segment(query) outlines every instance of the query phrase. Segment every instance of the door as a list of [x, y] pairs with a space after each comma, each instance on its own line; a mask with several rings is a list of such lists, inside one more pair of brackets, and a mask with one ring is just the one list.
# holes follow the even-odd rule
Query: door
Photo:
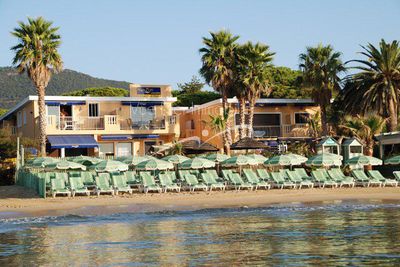
[[120, 142], [122, 143], [117, 143], [117, 156], [131, 156], [132, 154], [132, 143], [128, 142], [124, 143]]

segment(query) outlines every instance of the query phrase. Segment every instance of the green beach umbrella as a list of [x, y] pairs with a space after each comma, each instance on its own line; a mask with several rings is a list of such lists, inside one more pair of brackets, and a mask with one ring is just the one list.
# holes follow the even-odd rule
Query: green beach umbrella
[[69, 161], [85, 165], [86, 166], [88, 166], [93, 165], [102, 161], [103, 160], [98, 158], [86, 156], [78, 156], [76, 157], [68, 158], [68, 162]]
[[150, 156], [128, 156], [122, 161], [123, 163], [135, 166], [142, 162], [147, 161], [151, 159], [155, 159], [154, 157]]
[[163, 157], [162, 160], [167, 161], [172, 163], [177, 164], [181, 163], [187, 160], [189, 160], [189, 158], [185, 156], [179, 155], [168, 155], [170, 156]]
[[136, 165], [136, 169], [141, 170], [162, 170], [173, 169], [174, 167], [172, 163], [167, 161], [156, 159], [149, 159], [145, 161], [143, 161], [141, 162]]
[[307, 161], [307, 158], [304, 157], [296, 154], [282, 154], [273, 157], [264, 162], [265, 165], [274, 166], [289, 166], [300, 165]]
[[218, 162], [222, 162], [230, 158], [229, 157], [229, 156], [225, 154], [218, 153], [214, 153], [212, 154], [206, 155], [205, 158], [211, 161]]
[[98, 163], [91, 166], [90, 165], [90, 169], [93, 169], [98, 172], [104, 172], [123, 171], [127, 171], [128, 169], [128, 165], [124, 163], [118, 161], [110, 160], [102, 160], [102, 161]]
[[400, 165], [400, 155], [399, 155], [392, 157], [386, 160], [385, 159], [385, 164], [392, 165]]
[[187, 160], [177, 166], [180, 168], [183, 169], [194, 169], [211, 168], [215, 167], [215, 162], [209, 160], [204, 158], [198, 157], [195, 158]]
[[50, 164], [54, 164], [60, 162], [61, 160], [56, 158], [48, 157], [37, 157], [28, 163], [29, 166], [33, 167], [37, 167], [42, 168], [40, 167], [45, 167]]
[[243, 155], [237, 155], [239, 156], [234, 156], [222, 162], [222, 166], [238, 166], [251, 165], [255, 165], [260, 164], [255, 160], [253, 159]]
[[250, 155], [245, 155], [248, 157], [255, 160], [260, 164], [264, 163], [264, 162], [269, 159], [263, 156], [264, 155], [256, 154], [248, 154]]
[[378, 165], [382, 165], [382, 160], [379, 159], [374, 157], [363, 155], [359, 155], [361, 156], [356, 156], [347, 160], [345, 163], [347, 165], [371, 165], [373, 166]]
[[86, 166], [83, 165], [79, 163], [68, 161], [60, 161], [58, 162], [49, 164], [45, 167], [48, 169], [65, 170], [86, 170]]
[[332, 166], [339, 166], [343, 163], [342, 162], [341, 158], [337, 155], [329, 153], [321, 153], [311, 157], [307, 160], [305, 164], [308, 166], [317, 166], [321, 167]]

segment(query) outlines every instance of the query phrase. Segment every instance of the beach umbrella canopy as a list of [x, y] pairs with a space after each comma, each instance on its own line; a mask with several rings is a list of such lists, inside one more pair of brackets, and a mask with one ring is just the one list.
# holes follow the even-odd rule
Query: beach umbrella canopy
[[307, 158], [300, 155], [290, 153], [288, 154], [283, 154], [275, 156], [271, 158], [264, 162], [265, 165], [274, 166], [289, 166], [300, 165], [307, 161], [308, 160]]
[[341, 158], [334, 154], [328, 153], [320, 153], [311, 157], [306, 161], [306, 165], [311, 166], [323, 166], [321, 167], [328, 166], [340, 166], [342, 162]]
[[260, 164], [255, 160], [253, 159], [243, 155], [237, 155], [239, 156], [234, 156], [222, 162], [222, 166], [238, 166], [251, 165], [255, 165]]
[[33, 167], [45, 167], [50, 164], [54, 164], [60, 162], [61, 160], [56, 158], [48, 157], [37, 157], [27, 163], [29, 165]]
[[374, 165], [372, 166], [378, 165], [382, 165], [382, 160], [379, 159], [374, 157], [364, 155], [360, 155], [349, 159], [344, 163], [347, 165]]
[[207, 159], [211, 161], [217, 162], [221, 162], [226, 160], [229, 159], [229, 156], [225, 154], [217, 153], [212, 153], [214, 154], [210, 154], [205, 156], [203, 156]]
[[154, 157], [150, 156], [129, 156], [122, 160], [123, 163], [135, 166], [142, 162], [147, 161], [151, 159], [155, 159]]
[[128, 165], [119, 161], [111, 160], [102, 160], [102, 161], [98, 163], [91, 166], [89, 167], [92, 169], [93, 169], [98, 172], [104, 172], [123, 171], [127, 171], [128, 169]]
[[164, 170], [171, 169], [174, 167], [172, 163], [167, 161], [157, 159], [153, 158], [155, 159], [150, 159], [141, 162], [136, 165], [136, 169], [141, 170]]
[[79, 163], [68, 161], [60, 161], [58, 162], [52, 163], [47, 165], [46, 167], [47, 169], [66, 170], [86, 170], [86, 166], [83, 165]]
[[189, 158], [185, 156], [179, 155], [168, 155], [170, 156], [163, 157], [162, 160], [167, 161], [172, 163], [177, 164], [181, 163], [187, 160], [189, 160]]
[[187, 160], [177, 166], [182, 169], [195, 169], [210, 168], [215, 167], [215, 162], [209, 160], [204, 158], [198, 157], [195, 158]]
[[385, 159], [385, 164], [394, 165], [400, 165], [400, 155], [399, 155], [392, 157], [386, 160]]
[[264, 162], [269, 159], [263, 156], [264, 155], [256, 154], [248, 154], [250, 155], [245, 155], [248, 157], [255, 160], [260, 164], [264, 163]]
[[98, 158], [86, 156], [76, 156], [78, 157], [73, 157], [68, 159], [68, 161], [77, 163], [82, 164], [88, 166], [93, 165], [102, 161], [103, 160]]

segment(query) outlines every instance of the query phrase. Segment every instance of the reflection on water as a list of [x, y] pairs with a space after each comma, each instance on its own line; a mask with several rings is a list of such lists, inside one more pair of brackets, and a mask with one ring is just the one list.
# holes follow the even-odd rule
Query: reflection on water
[[273, 207], [250, 209], [223, 209], [182, 212], [148, 213], [140, 214], [119, 214], [103, 216], [73, 216], [0, 220], [0, 265], [22, 265], [26, 266], [39, 265], [52, 265], [56, 263], [60, 265], [131, 265], [136, 266], [161, 265], [223, 265], [258, 264], [302, 266], [323, 264], [332, 266], [381, 264], [386, 265], [400, 265], [400, 247], [398, 241], [400, 237], [400, 205], [394, 204], [371, 205], [371, 204], [351, 204]]

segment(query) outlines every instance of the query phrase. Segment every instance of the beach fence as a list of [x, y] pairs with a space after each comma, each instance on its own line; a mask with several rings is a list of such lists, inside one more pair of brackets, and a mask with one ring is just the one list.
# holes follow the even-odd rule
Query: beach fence
[[46, 198], [46, 182], [45, 173], [40, 173], [30, 172], [21, 169], [17, 171], [16, 176], [16, 184], [34, 190], [40, 197], [45, 198]]

